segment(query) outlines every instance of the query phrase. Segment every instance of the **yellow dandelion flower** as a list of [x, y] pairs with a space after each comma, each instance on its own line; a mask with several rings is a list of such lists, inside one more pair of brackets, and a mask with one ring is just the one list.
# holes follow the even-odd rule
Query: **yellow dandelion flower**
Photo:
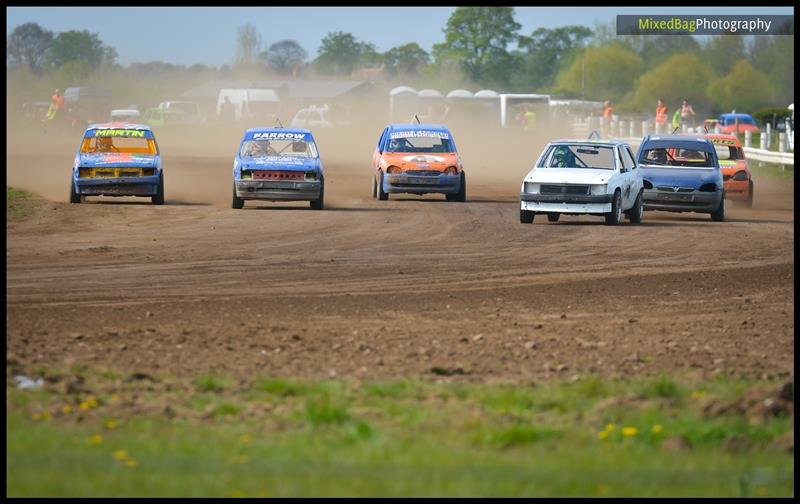
[[609, 432], [611, 432], [615, 429], [615, 425], [616, 424], [610, 423], [606, 425], [605, 430]]
[[696, 390], [691, 393], [691, 398], [696, 400], [699, 399], [703, 398], [706, 394], [706, 393], [707, 392], [703, 391]]
[[92, 445], [98, 445], [102, 443], [104, 438], [100, 435], [92, 435], [94, 436], [90, 436], [87, 440], [87, 444]]
[[664, 430], [663, 429], [662, 425], [658, 424], [657, 424], [652, 427], [652, 432], [655, 433], [660, 433]]
[[40, 413], [33, 413], [31, 416], [32, 420], [37, 421], [42, 419], [42, 414]]
[[239, 437], [239, 441], [242, 443], [247, 443], [251, 442], [253, 438], [252, 437], [250, 434], [244, 434]]
[[124, 462], [127, 467], [135, 467], [139, 465], [138, 461], [131, 459], [129, 459]]
[[79, 408], [84, 411], [88, 410], [91, 408], [90, 404], [86, 401], [84, 401], [80, 403]]
[[638, 433], [638, 429], [634, 427], [623, 427], [622, 432], [623, 436], [629, 437], [636, 436]]
[[107, 429], [112, 430], [116, 428], [119, 424], [116, 420], [110, 419], [104, 423], [104, 425]]
[[65, 405], [62, 407], [62, 411], [64, 414], [68, 414], [72, 412], [73, 410], [73, 409], [71, 405]]
[[98, 406], [98, 403], [95, 397], [93, 396], [89, 396], [86, 401], [90, 408], [94, 408]]
[[127, 451], [125, 450], [117, 450], [112, 453], [113, 458], [119, 461], [124, 461], [129, 459], [129, 455]]
[[598, 432], [597, 436], [599, 440], [603, 440], [607, 438], [609, 434], [609, 432], [605, 430], [603, 431]]

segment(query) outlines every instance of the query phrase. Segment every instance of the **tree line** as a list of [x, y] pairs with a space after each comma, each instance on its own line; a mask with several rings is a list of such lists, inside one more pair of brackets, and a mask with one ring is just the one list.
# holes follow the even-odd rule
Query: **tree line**
[[77, 80], [103, 67], [131, 72], [137, 76], [173, 73], [227, 76], [252, 74], [362, 78], [370, 72], [403, 84], [451, 89], [457, 87], [491, 88], [501, 92], [547, 93], [561, 97], [591, 100], [611, 100], [620, 112], [650, 112], [659, 97], [674, 107], [684, 98], [713, 113], [734, 109], [748, 111], [774, 106], [784, 107], [794, 99], [793, 33], [779, 36], [716, 36], [701, 40], [689, 35], [616, 35], [613, 25], [578, 26], [574, 25], [539, 29], [523, 34], [511, 7], [456, 7], [442, 30], [445, 37], [428, 51], [412, 41], [380, 53], [373, 44], [345, 32], [330, 32], [323, 38], [313, 59], [296, 40], [286, 39], [265, 45], [258, 30], [250, 24], [240, 27], [236, 35], [237, 43], [232, 63], [217, 68], [206, 65], [182, 66], [159, 62], [133, 64], [124, 69], [116, 63], [116, 49], [103, 45], [96, 33], [70, 31], [54, 34], [31, 22], [19, 26], [8, 36], [7, 59], [9, 68], [25, 68], [36, 74], [51, 73]]

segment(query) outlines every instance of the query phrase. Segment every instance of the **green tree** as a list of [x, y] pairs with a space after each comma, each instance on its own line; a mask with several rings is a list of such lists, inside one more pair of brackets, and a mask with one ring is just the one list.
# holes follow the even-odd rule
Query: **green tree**
[[74, 85], [81, 85], [87, 82], [87, 79], [92, 70], [90, 64], [84, 60], [70, 60], [61, 65], [57, 72], [57, 78], [59, 82], [63, 83], [63, 87]]
[[657, 98], [662, 98], [671, 112], [686, 98], [697, 109], [699, 104], [707, 103], [706, 90], [709, 82], [713, 75], [707, 65], [695, 54], [676, 54], [657, 67], [641, 76], [635, 95], [635, 101], [640, 110], [655, 111]]
[[314, 65], [323, 73], [349, 75], [359, 66], [363, 59], [374, 59], [377, 52], [374, 45], [358, 41], [352, 34], [343, 32], [330, 32], [322, 41]]
[[92, 33], [86, 30], [78, 31], [73, 30], [60, 33], [55, 37], [46, 58], [54, 67], [59, 68], [68, 62], [78, 60], [86, 62], [91, 69], [95, 69], [104, 63], [112, 63], [116, 56], [116, 51], [103, 45], [97, 33]]
[[517, 40], [517, 31], [522, 26], [514, 20], [514, 9], [510, 7], [458, 7], [452, 13], [444, 30], [446, 37], [444, 42], [433, 45], [433, 55], [437, 62], [447, 59], [458, 58], [467, 76], [477, 83], [508, 83], [518, 58], [508, 52], [507, 45]]
[[267, 66], [271, 69], [282, 74], [289, 73], [295, 68], [303, 64], [308, 56], [306, 52], [299, 43], [294, 40], [287, 39], [275, 43], [269, 46], [267, 50], [260, 55], [260, 59], [266, 62]]
[[39, 71], [45, 55], [52, 45], [54, 37], [52, 32], [44, 29], [36, 23], [30, 22], [17, 26], [7, 38], [7, 55], [9, 59], [17, 64], [27, 66], [31, 71], [35, 73]]
[[699, 54], [702, 48], [692, 35], [661, 35], [650, 38], [643, 43], [639, 54], [642, 58], [647, 68], [653, 68], [659, 65], [675, 54]]
[[574, 25], [552, 29], [540, 28], [534, 31], [530, 37], [524, 36], [519, 36], [518, 47], [525, 50], [521, 55], [523, 62], [519, 71], [514, 74], [513, 81], [519, 89], [538, 90], [552, 86], [559, 71], [564, 65], [571, 61], [577, 49], [581, 47], [592, 36], [592, 31], [586, 27]]
[[767, 74], [756, 69], [746, 60], [739, 60], [728, 75], [712, 81], [708, 88], [708, 95], [714, 102], [720, 110], [727, 111], [735, 109], [741, 112], [750, 112], [774, 104], [775, 96], [775, 88]]
[[384, 54], [384, 58], [386, 63], [388, 72], [392, 74], [414, 75], [418, 75], [421, 69], [430, 62], [430, 55], [416, 43], [408, 43], [391, 49]]
[[561, 72], [556, 79], [558, 90], [568, 92], [575, 96], [582, 96], [589, 100], [608, 100], [618, 101], [633, 89], [643, 67], [642, 59], [630, 49], [620, 44], [613, 43], [602, 47], [589, 47], [579, 56], [574, 59], [572, 64]]
[[262, 39], [255, 26], [248, 23], [238, 28], [237, 35], [237, 48], [234, 62], [234, 66], [251, 67], [255, 65], [259, 54], [261, 51]]
[[777, 36], [757, 36], [750, 52], [750, 60], [755, 68], [765, 73], [775, 86], [776, 93], [775, 98], [776, 104], [785, 106], [794, 101], [794, 36], [779, 35]]
[[730, 72], [734, 65], [737, 61], [746, 57], [744, 39], [742, 36], [718, 35], [709, 39], [704, 45], [702, 49], [703, 60], [709, 65], [716, 75], [722, 76]]

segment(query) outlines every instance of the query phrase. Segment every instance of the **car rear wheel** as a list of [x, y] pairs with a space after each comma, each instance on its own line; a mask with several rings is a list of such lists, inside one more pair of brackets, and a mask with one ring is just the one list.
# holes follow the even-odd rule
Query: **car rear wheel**
[[75, 191], [75, 183], [71, 181], [70, 196], [70, 200], [69, 198], [70, 203], [82, 203], [83, 201], [83, 197]]
[[321, 185], [319, 199], [310, 201], [310, 205], [311, 209], [316, 210], [322, 210], [324, 206], [324, 180], [321, 180]]
[[372, 183], [371, 196], [374, 198], [378, 197], [377, 196], [377, 184], [375, 176], [373, 175], [372, 179]]
[[711, 219], [716, 222], [720, 222], [724, 221], [725, 217], [725, 197], [724, 192], [721, 196], [719, 205], [717, 210], [711, 213]]
[[548, 213], [547, 216], [549, 222], [558, 222], [560, 217], [560, 213]]
[[621, 221], [622, 216], [621, 203], [621, 196], [619, 191], [616, 191], [612, 200], [612, 207], [611, 212], [605, 214], [605, 223], [608, 225], [619, 225]]
[[244, 199], [237, 197], [236, 192], [235, 183], [233, 184], [232, 199], [232, 208], [235, 209], [242, 209], [244, 206]]
[[381, 170], [381, 172], [379, 172], [379, 177], [377, 185], [378, 185], [377, 189], [378, 193], [378, 199], [382, 201], [385, 201], [389, 199], [389, 194], [383, 191], [383, 184], [384, 174]]
[[535, 215], [536, 214], [532, 211], [524, 210], [520, 210], [520, 222], [524, 224], [529, 224], [533, 223]]
[[744, 206], [748, 208], [752, 208], [753, 206], [754, 190], [754, 185], [752, 181], [753, 180], [750, 180], [748, 186], [748, 195], [745, 201], [744, 202]]
[[159, 180], [158, 187], [156, 195], [152, 196], [151, 200], [154, 205], [164, 205], [164, 177], [163, 172], [160, 175]]
[[629, 220], [632, 224], [638, 224], [642, 223], [644, 211], [643, 206], [643, 196], [642, 192], [639, 192], [632, 208], [628, 212], [627, 216]]

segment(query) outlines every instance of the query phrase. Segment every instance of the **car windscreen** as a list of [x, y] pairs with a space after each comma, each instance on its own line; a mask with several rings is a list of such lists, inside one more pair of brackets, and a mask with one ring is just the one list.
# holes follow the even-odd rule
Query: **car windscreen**
[[317, 158], [318, 156], [316, 146], [313, 141], [306, 141], [302, 140], [298, 141], [282, 139], [260, 139], [258, 140], [250, 140], [243, 142], [240, 152], [240, 156], [245, 157], [256, 157], [275, 156], [284, 157]]
[[741, 149], [734, 146], [726, 145], [719, 145], [715, 144], [714, 146], [719, 160], [732, 160], [743, 159], [743, 156], [741, 154]]
[[453, 143], [448, 133], [438, 132], [411, 131], [407, 132], [394, 132], [391, 135], [385, 152], [416, 153], [441, 153], [454, 152]]
[[614, 170], [616, 167], [614, 157], [614, 148], [609, 146], [581, 145], [555, 145], [550, 147], [539, 166], [547, 168], [580, 168]]
[[85, 136], [82, 142], [80, 152], [88, 154], [95, 153], [112, 153], [135, 154], [149, 154], [154, 155], [158, 153], [155, 142], [152, 138], [140, 137], [106, 136]]
[[703, 150], [687, 148], [667, 147], [659, 147], [645, 150], [640, 154], [639, 162], [643, 165], [649, 165], [669, 167], [715, 168], [713, 157], [711, 153]]

